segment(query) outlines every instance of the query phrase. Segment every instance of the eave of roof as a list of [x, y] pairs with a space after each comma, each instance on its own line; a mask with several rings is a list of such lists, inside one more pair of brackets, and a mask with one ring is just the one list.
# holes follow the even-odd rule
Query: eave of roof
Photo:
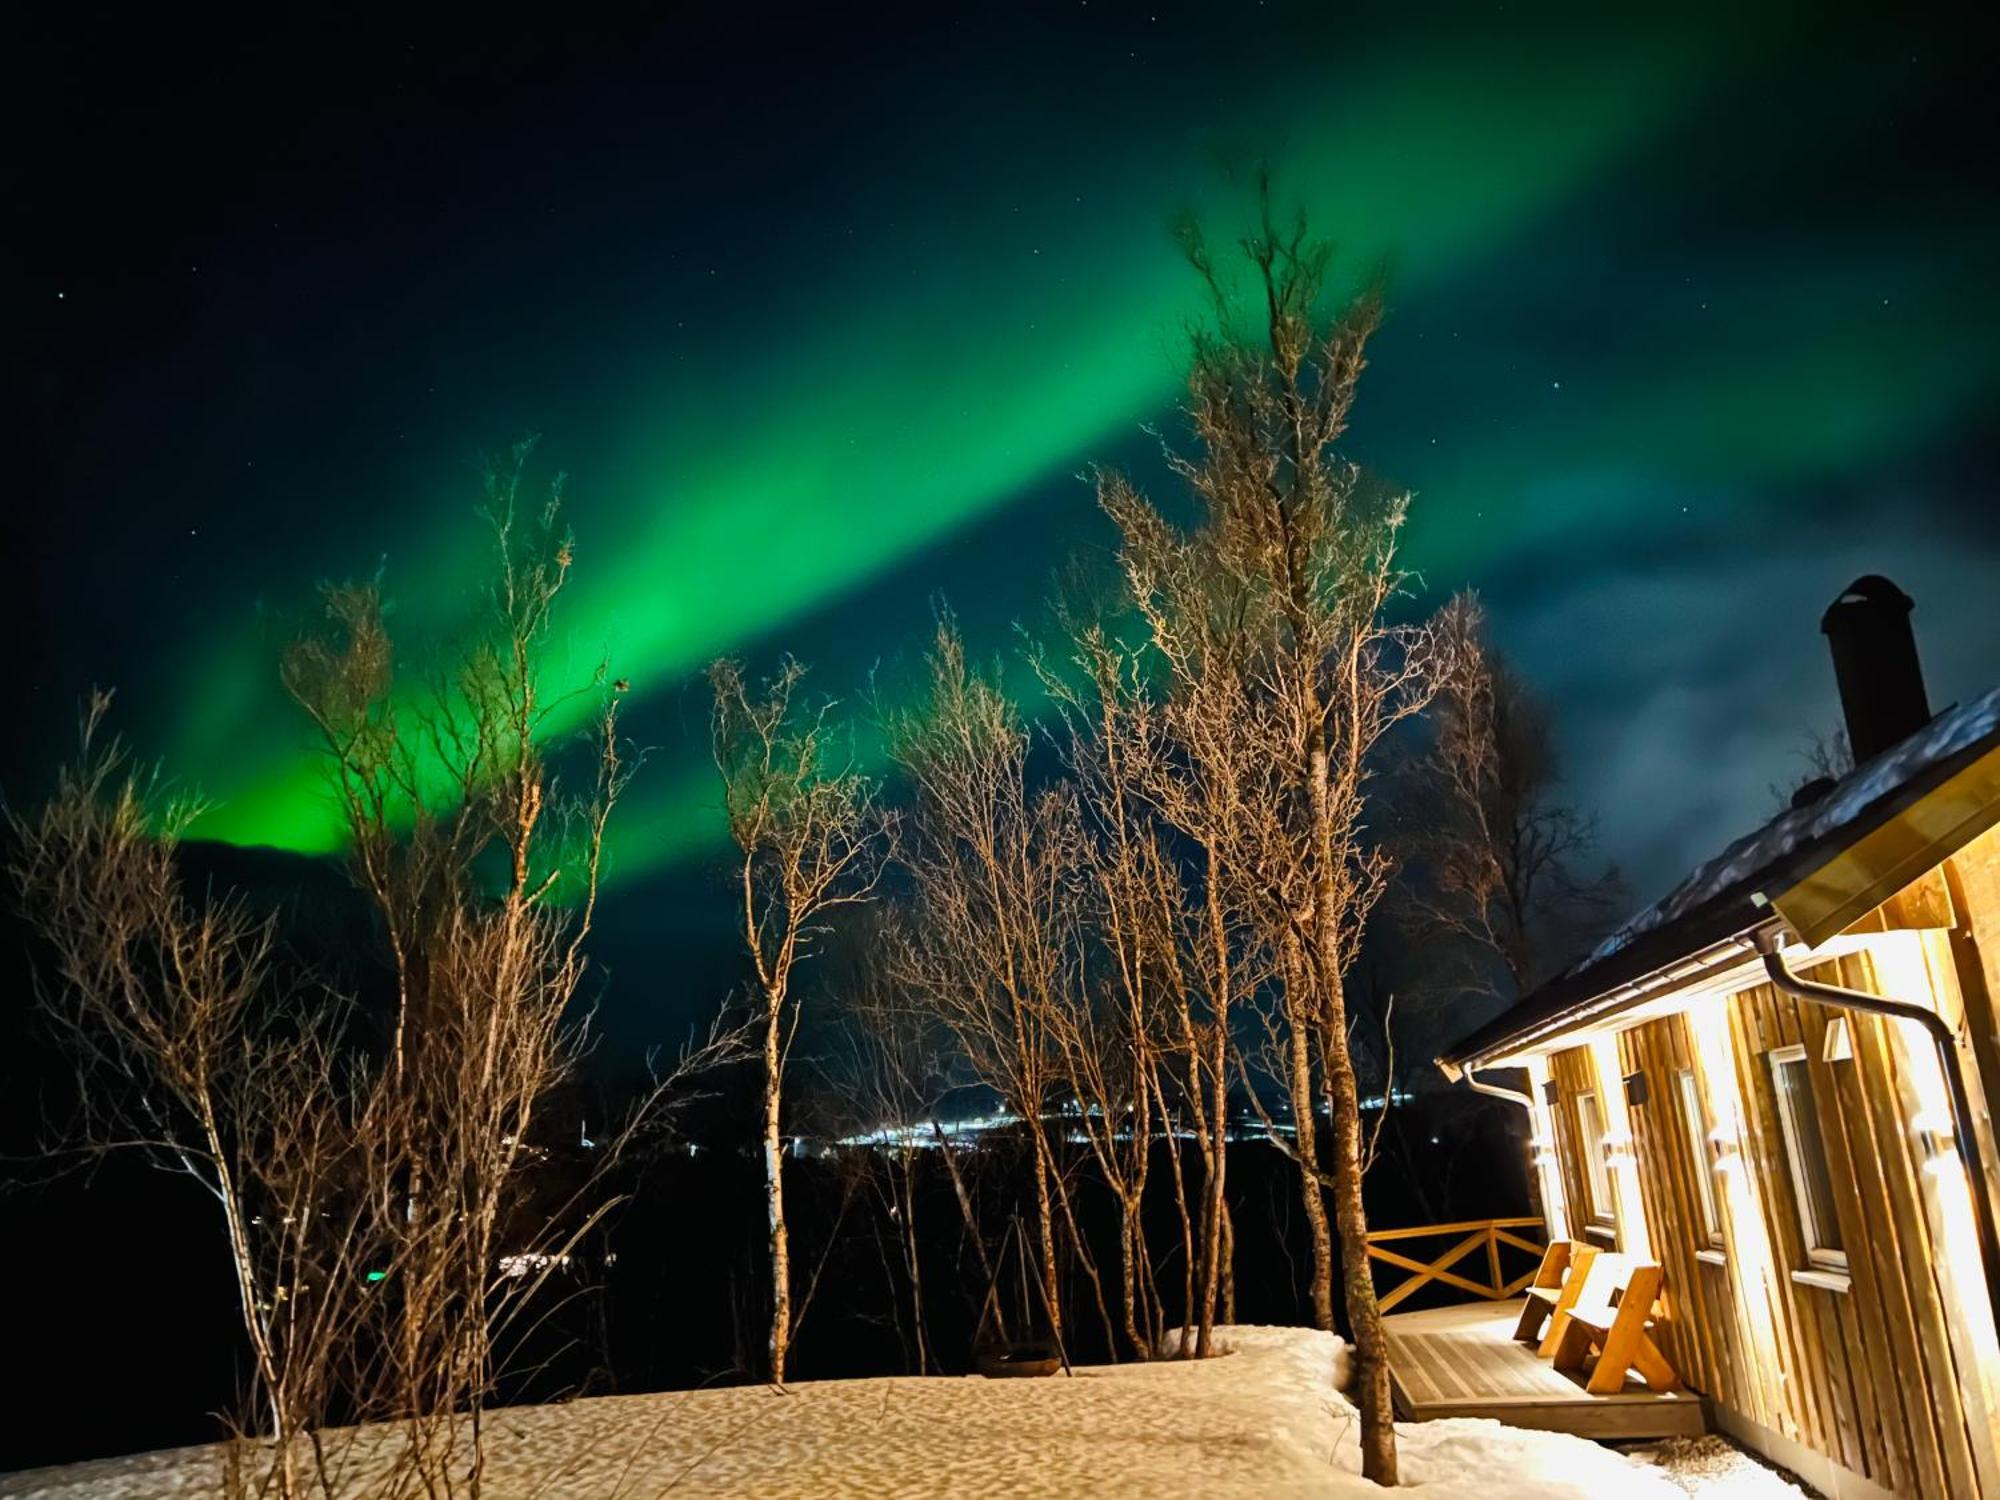
[[1811, 912], [1799, 925], [1812, 943], [1823, 939], [1827, 921], [1861, 915], [1847, 909], [1877, 890], [1870, 907], [1900, 888], [1880, 889], [1886, 879], [1914, 879], [2000, 818], [2000, 688], [1936, 716], [1928, 725], [1848, 774], [1821, 800], [1781, 815], [1699, 868], [1662, 900], [1634, 917], [1579, 963], [1461, 1040], [1436, 1059], [1450, 1073], [1550, 1040], [1622, 1006], [1599, 1004], [1630, 990], [1634, 1004], [1694, 958], [1746, 938], [1758, 928], [1800, 909]]

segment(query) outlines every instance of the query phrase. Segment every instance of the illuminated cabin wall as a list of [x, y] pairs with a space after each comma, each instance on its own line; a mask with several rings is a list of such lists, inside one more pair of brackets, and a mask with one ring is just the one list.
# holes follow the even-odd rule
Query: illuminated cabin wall
[[[1755, 1336], [1740, 1325], [1737, 1299], [1721, 1255], [1705, 1243], [1695, 1170], [1712, 1146], [1689, 1133], [1676, 1091], [1679, 1071], [1694, 1070], [1708, 1089], [1689, 1018], [1677, 1014], [1622, 1034], [1618, 1039], [1623, 1066], [1646, 1072], [1653, 1093], [1646, 1106], [1633, 1111], [1634, 1153], [1654, 1235], [1655, 1253], [1666, 1271], [1662, 1321], [1654, 1336], [1686, 1383], [1717, 1398], [1745, 1397], [1745, 1410], [1769, 1426], [1761, 1382], [1746, 1377]], [[1718, 1212], [1726, 1218], [1731, 1210], [1717, 1191]], [[1730, 1185], [1727, 1173], [1716, 1173], [1718, 1190]]]
[[[1996, 1222], [2000, 1222], [2000, 1002], [2000, 898], [2000, 826], [1987, 831], [1945, 861], [1939, 872], [1947, 888], [1954, 920], [1948, 931], [1923, 933], [1924, 961], [1938, 982], [1943, 1012], [1961, 1027], [1960, 1063], [1967, 1075], [1986, 1175], [1983, 1187]], [[1986, 1337], [1978, 1362], [1988, 1412], [2000, 1444], [2000, 1329], [1980, 1328]], [[1969, 1278], [1968, 1255], [1962, 1253], [1955, 1261]]]
[[[1645, 1073], [1649, 1098], [1628, 1111], [1633, 1168], [1617, 1186], [1637, 1188], [1638, 1205], [1620, 1203], [1619, 1248], [1634, 1249], [1632, 1224], [1644, 1223], [1650, 1252], [1667, 1270], [1657, 1339], [1685, 1381], [1742, 1418], [1900, 1496], [2000, 1496], [2000, 1453], [1996, 1453], [1995, 1356], [1962, 1174], [1949, 1154], [1936, 1166], [1942, 1076], [1924, 1033], [1909, 1024], [1849, 1013], [1852, 1057], [1831, 1063], [1823, 1057], [1830, 1011], [1759, 986], [1630, 1029], [1616, 1037], [1616, 1074]], [[1808, 1264], [1767, 1054], [1790, 1044], [1804, 1047], [1849, 1264], [1844, 1289], [1793, 1276]], [[1871, 949], [1806, 971], [1826, 983], [1923, 1000], [1954, 1016], [1958, 989], [1946, 934], [1902, 932], [1872, 940]], [[1599, 1043], [1549, 1054], [1562, 1181], [1573, 1203], [1588, 1202], [1577, 1094], [1623, 1088]], [[1695, 1175], [1704, 1152], [1714, 1155], [1722, 1246], [1707, 1243]], [[1693, 1070], [1707, 1111], [1711, 1141], [1696, 1142], [1679, 1099], [1677, 1074]]]
[[2000, 1150], [1994, 1149], [1994, 1121], [2000, 1121], [2000, 981], [2000, 827], [1992, 828], [1944, 863], [1943, 873], [1956, 915], [1955, 925], [1944, 938], [1957, 982], [1959, 1004], [1966, 1010], [1971, 1051], [1984, 1086], [1988, 1187], [2000, 1216]]

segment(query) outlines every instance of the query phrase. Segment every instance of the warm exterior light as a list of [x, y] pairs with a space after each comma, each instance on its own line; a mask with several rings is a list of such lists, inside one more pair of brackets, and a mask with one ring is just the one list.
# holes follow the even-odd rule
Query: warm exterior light
[[1728, 1127], [1719, 1124], [1709, 1132], [1706, 1140], [1713, 1167], [1717, 1172], [1728, 1173], [1736, 1171], [1742, 1164], [1739, 1141], [1736, 1136]]
[[1852, 1038], [1847, 1016], [1837, 1015], [1829, 1021], [1825, 1030], [1822, 1049], [1822, 1060], [1829, 1063], [1848, 1061], [1853, 1057]]
[[1627, 1088], [1609, 1086], [1609, 1080], [1625, 1078], [1615, 1037], [1594, 1038], [1589, 1045], [1597, 1078], [1606, 1082], [1600, 1102], [1604, 1110], [1604, 1164], [1613, 1184], [1613, 1211], [1620, 1250], [1645, 1258], [1651, 1253], [1651, 1235], [1632, 1151], [1631, 1106]]
[[1530, 1083], [1531, 1157], [1536, 1172], [1546, 1233], [1552, 1242], [1569, 1235], [1569, 1221], [1566, 1201], [1554, 1146], [1554, 1125], [1551, 1109], [1554, 1091], [1546, 1057], [1536, 1056], [1526, 1060]]
[[1921, 1146], [1925, 1169], [1935, 1174], [1944, 1171], [1958, 1161], [1955, 1133], [1949, 1116], [1940, 1111], [1926, 1110], [1920, 1112], [1912, 1119], [1911, 1126]]

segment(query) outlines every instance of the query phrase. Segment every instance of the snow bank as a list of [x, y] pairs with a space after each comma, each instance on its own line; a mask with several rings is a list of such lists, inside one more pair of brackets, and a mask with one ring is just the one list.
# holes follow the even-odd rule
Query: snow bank
[[[486, 1494], [494, 1500], [607, 1500], [616, 1496], [948, 1496], [1251, 1495], [1358, 1497], [1384, 1493], [1358, 1477], [1358, 1416], [1334, 1385], [1340, 1341], [1310, 1330], [1246, 1327], [1223, 1331], [1224, 1357], [1083, 1369], [1070, 1379], [893, 1378], [795, 1384], [783, 1392], [757, 1387], [605, 1398], [498, 1412], [490, 1416]], [[1453, 1419], [1399, 1428], [1405, 1493], [1431, 1500], [1681, 1500], [1659, 1475], [1583, 1439]], [[221, 1493], [219, 1451], [200, 1447], [0, 1477], [0, 1495], [48, 1500], [145, 1500]], [[353, 1495], [368, 1494], [370, 1465], [387, 1461], [391, 1440], [371, 1430], [353, 1440]]]

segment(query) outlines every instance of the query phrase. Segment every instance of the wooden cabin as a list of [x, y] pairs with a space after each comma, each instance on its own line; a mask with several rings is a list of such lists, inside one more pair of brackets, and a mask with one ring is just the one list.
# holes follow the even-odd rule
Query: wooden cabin
[[2000, 1257], [1994, 1227], [2000, 1204], [1994, 1125], [2000, 1094], [2000, 689], [1932, 716], [1925, 698], [1905, 597], [1884, 579], [1863, 578], [1825, 616], [1857, 767], [1841, 778], [1803, 788], [1788, 811], [1730, 846], [1576, 965], [1438, 1058], [1448, 1075], [1507, 1089], [1530, 1114], [1534, 1172], [1550, 1237], [1656, 1262], [1664, 1271], [1651, 1334], [1681, 1380], [1704, 1400], [1709, 1422], [1838, 1499], [1887, 1495], [2000, 1500]]

